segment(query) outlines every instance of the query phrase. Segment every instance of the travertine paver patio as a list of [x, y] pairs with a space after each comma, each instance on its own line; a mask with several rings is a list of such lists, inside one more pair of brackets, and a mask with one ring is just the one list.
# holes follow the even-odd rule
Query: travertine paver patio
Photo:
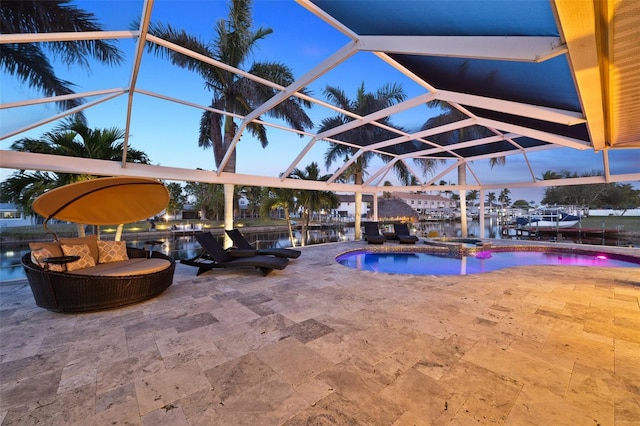
[[300, 259], [264, 278], [254, 271], [213, 271], [196, 278], [194, 268], [178, 264], [174, 285], [155, 300], [115, 310], [79, 315], [57, 314], [36, 307], [26, 281], [0, 284], [1, 347], [0, 352], [0, 419], [3, 425], [59, 424], [230, 425], [424, 425], [435, 424], [640, 425], [640, 275], [635, 268], [611, 269], [576, 267], [523, 267], [472, 276], [420, 277], [358, 272], [335, 263], [336, 253], [365, 244], [355, 242], [306, 247]]

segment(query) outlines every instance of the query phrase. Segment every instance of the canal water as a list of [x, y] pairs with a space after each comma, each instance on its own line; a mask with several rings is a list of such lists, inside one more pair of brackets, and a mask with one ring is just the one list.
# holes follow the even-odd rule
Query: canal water
[[[28, 242], [20, 244], [5, 244], [0, 249], [0, 281], [7, 281], [21, 279], [25, 277], [20, 261], [21, 257], [29, 251]], [[163, 245], [159, 250], [177, 260], [192, 258], [200, 252], [200, 246], [192, 235], [173, 234], [152, 239], [162, 241]], [[290, 247], [289, 235], [286, 231], [280, 232], [252, 232], [247, 228], [242, 231], [245, 238], [257, 248]], [[340, 226], [334, 228], [328, 226], [322, 229], [309, 231], [310, 243], [315, 244], [342, 241], [352, 241], [354, 237], [354, 228]], [[437, 232], [439, 236], [456, 237], [461, 237], [460, 223], [456, 222], [423, 222], [416, 225], [410, 230], [420, 236], [426, 236], [430, 232]], [[564, 237], [563, 242], [579, 242], [587, 244], [640, 247], [640, 240], [631, 241], [619, 238], [607, 239], [596, 237], [590, 239], [582, 238], [578, 241]], [[516, 239], [515, 235], [504, 234], [502, 227], [490, 220], [485, 220], [485, 238], [498, 239]], [[468, 223], [468, 237], [479, 237], [480, 224], [476, 219]], [[151, 239], [147, 236], [141, 240], [127, 239], [126, 233], [123, 237], [129, 246], [143, 248], [145, 241]], [[296, 231], [294, 237], [300, 242], [300, 232]], [[546, 235], [543, 240], [554, 239], [554, 235]], [[387, 231], [393, 231], [390, 224]]]

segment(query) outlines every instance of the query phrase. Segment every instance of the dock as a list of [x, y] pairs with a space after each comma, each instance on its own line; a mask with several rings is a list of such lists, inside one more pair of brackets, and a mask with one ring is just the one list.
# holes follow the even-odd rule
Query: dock
[[618, 228], [593, 228], [575, 227], [563, 228], [551, 227], [529, 228], [523, 228], [512, 225], [502, 226], [502, 236], [514, 236], [524, 238], [537, 238], [545, 236], [561, 234], [561, 235], [573, 237], [591, 237], [618, 238], [632, 236], [633, 232], [626, 232]]

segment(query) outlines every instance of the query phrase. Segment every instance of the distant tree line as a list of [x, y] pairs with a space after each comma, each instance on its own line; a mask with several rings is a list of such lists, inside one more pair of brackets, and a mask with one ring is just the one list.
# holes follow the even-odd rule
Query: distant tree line
[[[294, 243], [290, 213], [299, 211], [302, 222], [302, 235], [306, 235], [313, 214], [323, 210], [331, 210], [339, 207], [339, 200], [336, 194], [331, 191], [305, 190], [300, 190], [251, 186], [234, 186], [233, 206], [234, 216], [238, 216], [240, 206], [239, 201], [242, 196], [248, 201], [248, 213], [250, 217], [268, 216], [272, 210], [283, 209], [288, 224], [290, 237], [293, 245]], [[187, 182], [184, 186], [174, 182], [167, 185], [170, 195], [170, 199], [167, 211], [174, 215], [187, 203], [192, 203], [195, 209], [199, 211], [201, 219], [214, 220], [220, 220], [225, 206], [223, 185], [195, 182]], [[320, 175], [320, 170], [317, 163], [313, 162], [304, 169], [294, 169], [289, 176], [294, 179], [327, 181], [330, 175]]]
[[[627, 209], [640, 207], [640, 190], [634, 189], [631, 184], [613, 183], [603, 183], [599, 184], [572, 185], [564, 186], [551, 186], [546, 189], [542, 201], [543, 204], [552, 205], [569, 205], [584, 206], [590, 208], [604, 208]], [[548, 171], [543, 174], [543, 180], [598, 176], [602, 176], [602, 172], [594, 171], [578, 174], [577, 172], [563, 171], [558, 172]]]

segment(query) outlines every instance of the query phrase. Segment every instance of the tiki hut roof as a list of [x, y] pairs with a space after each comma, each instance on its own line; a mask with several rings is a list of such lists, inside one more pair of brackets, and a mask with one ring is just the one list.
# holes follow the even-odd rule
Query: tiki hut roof
[[400, 220], [406, 222], [413, 222], [418, 220], [418, 213], [411, 207], [403, 201], [397, 198], [378, 198], [378, 220]]

